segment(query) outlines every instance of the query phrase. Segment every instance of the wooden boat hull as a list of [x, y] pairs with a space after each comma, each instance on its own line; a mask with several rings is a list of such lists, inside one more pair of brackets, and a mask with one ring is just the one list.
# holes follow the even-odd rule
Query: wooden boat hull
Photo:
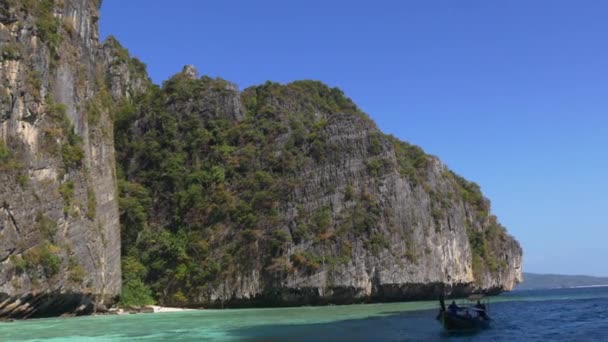
[[484, 319], [478, 316], [476, 317], [469, 317], [443, 312], [441, 312], [439, 318], [445, 330], [450, 332], [455, 331], [475, 331], [484, 329], [490, 326], [490, 319]]

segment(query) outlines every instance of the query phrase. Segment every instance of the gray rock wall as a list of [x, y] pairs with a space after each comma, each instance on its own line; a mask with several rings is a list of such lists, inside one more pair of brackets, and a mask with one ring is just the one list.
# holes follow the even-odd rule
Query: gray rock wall
[[[181, 281], [148, 279], [159, 291], [162, 302], [169, 305], [218, 306], [286, 305], [388, 301], [436, 298], [441, 293], [462, 295], [474, 292], [496, 293], [510, 289], [521, 280], [522, 249], [491, 213], [489, 200], [483, 197], [479, 187], [454, 174], [438, 159], [409, 144], [383, 134], [370, 119], [336, 89], [331, 89], [317, 82], [303, 81], [285, 85], [269, 83], [237, 93], [233, 87], [222, 87], [224, 81], [194, 80], [192, 69], [186, 69], [164, 85], [165, 97], [159, 106], [178, 122], [194, 116], [204, 123], [219, 119], [228, 120], [226, 131], [231, 127], [276, 125], [277, 136], [271, 133], [255, 145], [256, 152], [288, 164], [282, 154], [296, 153], [297, 168], [272, 174], [289, 190], [276, 206], [278, 220], [261, 214], [252, 239], [242, 239], [244, 227], [226, 217], [208, 241], [212, 256], [196, 260], [201, 263], [228, 258], [233, 262], [221, 263], [221, 269], [211, 280]], [[147, 230], [170, 226], [173, 231], [188, 230], [189, 219], [174, 223], [171, 202], [159, 199], [150, 213]], [[129, 132], [136, 140], [157, 123], [144, 109]], [[137, 175], [142, 168], [135, 156], [123, 162], [128, 180], [141, 181]], [[240, 175], [225, 183], [225, 187], [241, 198], [247, 189], [232, 190]], [[268, 166], [261, 162], [252, 167], [258, 170], [267, 170]], [[154, 242], [150, 242], [143, 250], [154, 249]], [[148, 185], [160, 180], [152, 178], [144, 181]]]
[[[50, 315], [90, 313], [98, 303], [108, 304], [119, 294], [121, 286], [120, 257], [120, 244], [112, 122], [108, 108], [103, 106], [99, 98], [105, 75], [98, 37], [98, 3], [90, 0], [36, 1], [31, 9], [17, 0], [2, 9], [3, 17], [12, 19], [0, 22], [0, 48], [3, 53], [0, 62], [0, 138], [5, 155], [0, 164], [0, 317], [37, 317]], [[56, 3], [45, 9], [43, 3]]]
[[[265, 277], [261, 259], [254, 268], [245, 269], [235, 278], [227, 279], [201, 298], [202, 305], [213, 306], [288, 305], [436, 299], [439, 294], [465, 295], [473, 292], [496, 293], [511, 290], [522, 278], [522, 250], [517, 241], [506, 233], [489, 211], [489, 201], [484, 199], [484, 213], [461, 197], [461, 189], [455, 177], [440, 160], [427, 155], [428, 164], [416, 181], [399, 173], [398, 158], [392, 139], [382, 134], [370, 120], [353, 114], [329, 114], [318, 112], [329, 121], [324, 130], [328, 138], [329, 152], [322, 161], [310, 161], [299, 174], [300, 182], [294, 191], [291, 201], [282, 206], [282, 228], [293, 238], [299, 211], [313, 213], [324, 208], [331, 208], [331, 223], [326, 240], [320, 242], [318, 238], [291, 242], [283, 258], [292, 270], [278, 280]], [[377, 204], [381, 211], [369, 234], [338, 236], [340, 227], [352, 220], [353, 211], [364, 209], [357, 207], [359, 193], [363, 194]], [[487, 232], [496, 227], [499, 237], [490, 244], [488, 254], [481, 258], [481, 266], [475, 271], [470, 236], [474, 232]], [[323, 257], [320, 267], [313, 270], [294, 267], [293, 256], [299, 252]], [[370, 172], [370, 162], [381, 160], [379, 171]], [[345, 254], [348, 261], [335, 262], [330, 259]], [[298, 110], [282, 105], [286, 112]], [[498, 264], [492, 271], [489, 265], [492, 261]], [[383, 241], [378, 244], [372, 243], [374, 237]]]

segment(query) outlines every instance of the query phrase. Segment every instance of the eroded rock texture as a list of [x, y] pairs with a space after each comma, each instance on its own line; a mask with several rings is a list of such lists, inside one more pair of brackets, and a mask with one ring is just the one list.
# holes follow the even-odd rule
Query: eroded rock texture
[[112, 119], [109, 112], [109, 91], [105, 85], [106, 73], [98, 37], [98, 1], [82, 0], [50, 0], [28, 1], [0, 0], [0, 298], [0, 317], [37, 317], [53, 315], [91, 313], [97, 304], [112, 302], [121, 289], [120, 244]]
[[[454, 174], [439, 159], [425, 154], [421, 149], [380, 132], [373, 122], [339, 91], [313, 81], [300, 81], [285, 85], [269, 83], [240, 92], [223, 79], [197, 78], [189, 67], [136, 103], [123, 133], [131, 138], [130, 143], [118, 143], [119, 160], [126, 178], [125, 195], [131, 205], [124, 218], [131, 269], [142, 269], [142, 281], [150, 285], [162, 302], [173, 305], [233, 306], [319, 304], [435, 298], [440, 292], [464, 294], [474, 291], [497, 292], [511, 289], [521, 277], [522, 249], [490, 213], [490, 202], [483, 197], [478, 186]], [[147, 212], [146, 222], [136, 219], [141, 211]]]

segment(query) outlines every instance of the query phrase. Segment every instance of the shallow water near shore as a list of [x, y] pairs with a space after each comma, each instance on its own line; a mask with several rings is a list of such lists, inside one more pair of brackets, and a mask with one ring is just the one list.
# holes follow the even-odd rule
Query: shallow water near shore
[[289, 308], [218, 310], [209, 310], [118, 316], [98, 316], [20, 321], [0, 324], [0, 341], [104, 341], [112, 342], [135, 341], [370, 341], [440, 341], [444, 340], [485, 341], [608, 341], [608, 288], [581, 288], [552, 290], [518, 291], [495, 297], [491, 301], [490, 312], [496, 323], [492, 328], [473, 335], [457, 336], [445, 335], [435, 320], [437, 302], [420, 302]]

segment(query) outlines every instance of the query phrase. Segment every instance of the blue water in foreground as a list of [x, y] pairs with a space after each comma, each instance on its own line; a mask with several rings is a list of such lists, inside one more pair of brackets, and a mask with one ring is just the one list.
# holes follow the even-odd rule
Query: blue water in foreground
[[492, 298], [489, 312], [496, 322], [493, 327], [473, 335], [451, 336], [445, 334], [435, 319], [437, 302], [423, 302], [272, 309], [206, 310], [172, 313], [31, 320], [0, 324], [0, 341], [106, 341], [110, 342], [135, 341], [348, 341], [585, 341], [608, 341], [608, 288], [597, 288], [517, 291]]

